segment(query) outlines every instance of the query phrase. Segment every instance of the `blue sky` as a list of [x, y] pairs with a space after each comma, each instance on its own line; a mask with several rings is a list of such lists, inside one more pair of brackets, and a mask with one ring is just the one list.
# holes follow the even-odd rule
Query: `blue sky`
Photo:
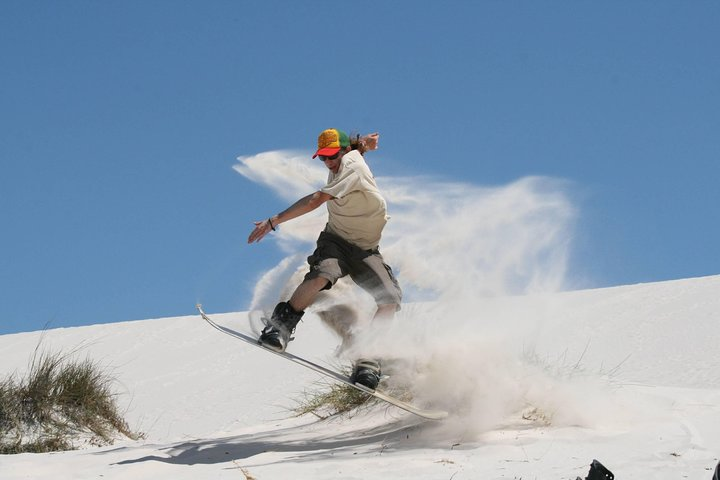
[[0, 178], [0, 333], [189, 314], [198, 300], [210, 311], [246, 310], [256, 278], [283, 256], [273, 241], [245, 245], [252, 223], [284, 208], [287, 202], [235, 172], [236, 157], [280, 149], [311, 150], [320, 130], [330, 127], [382, 134], [375, 174], [431, 177], [488, 186], [503, 185], [525, 176], [539, 175], [568, 180], [578, 212], [569, 276], [573, 287], [596, 287], [719, 274], [720, 134], [720, 3], [707, 1], [556, 2], [552, 1], [383, 2], [215, 1], [32, 2], [7, 0], [0, 3], [0, 161], [3, 169]]

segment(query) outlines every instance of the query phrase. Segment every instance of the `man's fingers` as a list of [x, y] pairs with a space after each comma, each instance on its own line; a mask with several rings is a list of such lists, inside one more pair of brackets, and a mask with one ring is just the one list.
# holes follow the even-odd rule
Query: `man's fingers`
[[260, 221], [258, 222], [254, 222], [255, 228], [251, 233], [248, 239], [248, 244], [259, 242], [267, 233], [267, 221]]

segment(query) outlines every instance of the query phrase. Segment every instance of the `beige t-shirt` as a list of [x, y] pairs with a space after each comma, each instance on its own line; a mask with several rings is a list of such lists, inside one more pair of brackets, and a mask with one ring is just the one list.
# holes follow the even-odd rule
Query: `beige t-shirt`
[[337, 174], [330, 172], [327, 185], [320, 190], [335, 197], [326, 203], [329, 214], [327, 230], [366, 250], [376, 248], [379, 244], [383, 228], [387, 222], [387, 206], [363, 157], [358, 151], [354, 150], [344, 155], [342, 159], [340, 168]]

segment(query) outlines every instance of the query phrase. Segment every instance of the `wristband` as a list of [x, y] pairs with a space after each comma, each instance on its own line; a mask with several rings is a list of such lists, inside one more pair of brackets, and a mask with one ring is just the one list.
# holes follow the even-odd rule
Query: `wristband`
[[276, 231], [276, 229], [271, 220], [271, 218], [268, 218], [267, 222], [268, 222], [270, 226], [272, 231]]

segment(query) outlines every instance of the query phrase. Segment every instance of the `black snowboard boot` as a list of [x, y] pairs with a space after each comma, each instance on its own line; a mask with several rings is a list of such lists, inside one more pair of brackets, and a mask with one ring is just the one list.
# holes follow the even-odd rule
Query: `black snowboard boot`
[[292, 340], [291, 336], [305, 311], [296, 312], [288, 302], [281, 302], [276, 306], [270, 319], [267, 325], [263, 330], [258, 342], [267, 348], [280, 352], [285, 351], [288, 343]]
[[362, 385], [372, 390], [376, 389], [379, 383], [381, 376], [381, 372], [379, 363], [375, 361], [365, 359], [361, 359], [356, 362], [353, 373], [350, 380], [354, 383]]

